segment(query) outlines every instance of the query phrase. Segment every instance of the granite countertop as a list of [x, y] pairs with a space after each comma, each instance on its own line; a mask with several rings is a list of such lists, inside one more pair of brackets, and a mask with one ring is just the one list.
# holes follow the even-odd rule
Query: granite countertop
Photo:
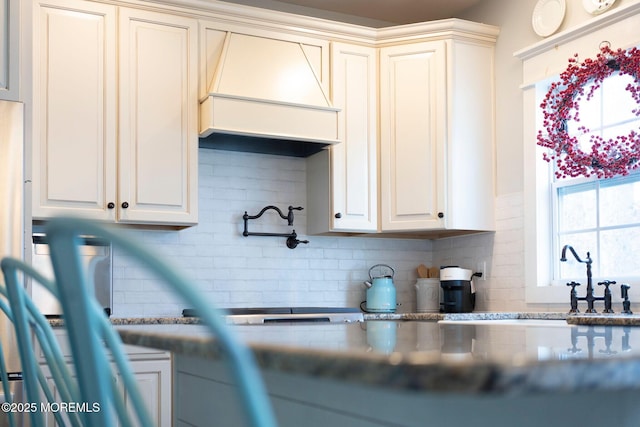
[[586, 325], [615, 326], [640, 326], [640, 315], [636, 314], [596, 314], [598, 313], [590, 314], [572, 314], [567, 316], [567, 323], [578, 325]]
[[[557, 312], [484, 312], [462, 313], [447, 313], [430, 312], [426, 313], [364, 313], [364, 320], [416, 320], [429, 321], [452, 320], [489, 320], [512, 319], [538, 319], [561, 320], [567, 319], [567, 313]], [[110, 317], [111, 324], [118, 326], [123, 325], [177, 324], [199, 324], [200, 320], [196, 317], [177, 317], [167, 316], [165, 317]], [[54, 326], [63, 326], [63, 321], [59, 319], [54, 319], [49, 322]]]
[[[231, 326], [242, 341], [252, 347], [261, 368], [291, 373], [389, 388], [429, 392], [452, 392], [466, 394], [519, 394], [607, 390], [640, 390], [640, 328], [607, 326], [584, 326], [566, 323], [567, 313], [478, 313], [466, 314], [411, 313], [407, 314], [367, 314], [365, 323], [310, 323]], [[197, 319], [171, 318], [112, 319], [125, 343], [167, 350], [180, 354], [216, 359], [221, 355], [203, 325], [197, 324]]]

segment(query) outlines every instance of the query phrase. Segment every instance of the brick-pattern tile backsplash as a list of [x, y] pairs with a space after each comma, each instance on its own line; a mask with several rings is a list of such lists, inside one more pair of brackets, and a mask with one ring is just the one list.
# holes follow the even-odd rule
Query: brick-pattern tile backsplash
[[[306, 210], [295, 212], [294, 228], [301, 239], [309, 239], [310, 243], [291, 250], [286, 247], [284, 237], [242, 237], [244, 211], [255, 215], [266, 205], [274, 205], [284, 210], [290, 205], [306, 207], [306, 160], [297, 158], [201, 149], [199, 155], [199, 225], [182, 230], [132, 230], [133, 237], [152, 247], [180, 269], [216, 304], [227, 307], [254, 306], [358, 306], [365, 298], [365, 281], [369, 267], [378, 263], [387, 263], [396, 269], [395, 282], [400, 313], [415, 311], [415, 293], [416, 267], [421, 263], [431, 266], [456, 265], [476, 271], [479, 262], [486, 262], [487, 280], [476, 280], [477, 298], [476, 311], [526, 311], [524, 283], [523, 193], [501, 195], [496, 200], [496, 232], [436, 240], [306, 236]], [[114, 316], [178, 316], [185, 306], [148, 274], [116, 249], [114, 253]], [[249, 222], [249, 231], [290, 232], [291, 228], [273, 211], [268, 211], [258, 220]]]
[[[396, 269], [395, 281], [400, 312], [415, 311], [415, 291], [416, 267], [421, 263], [432, 265], [432, 242], [428, 240], [306, 236], [306, 210], [295, 212], [294, 228], [300, 237], [311, 241], [293, 250], [286, 248], [284, 237], [242, 237], [244, 211], [256, 215], [264, 206], [274, 205], [284, 210], [290, 205], [306, 207], [306, 160], [298, 158], [201, 149], [199, 153], [199, 225], [182, 230], [132, 230], [130, 235], [154, 249], [177, 267], [217, 305], [228, 307], [251, 306], [358, 306], [365, 298], [365, 281], [370, 266], [379, 263], [388, 263]], [[185, 306], [145, 271], [116, 249], [114, 253], [114, 316], [179, 316]], [[291, 228], [273, 211], [267, 211], [259, 220], [249, 222], [249, 231], [290, 232]]]
[[476, 311], [526, 311], [524, 286], [523, 201], [522, 193], [515, 193], [496, 197], [496, 232], [444, 239], [433, 243], [434, 259], [437, 265], [457, 265], [477, 272], [478, 263], [486, 262], [486, 280], [475, 280], [477, 296], [476, 301]]

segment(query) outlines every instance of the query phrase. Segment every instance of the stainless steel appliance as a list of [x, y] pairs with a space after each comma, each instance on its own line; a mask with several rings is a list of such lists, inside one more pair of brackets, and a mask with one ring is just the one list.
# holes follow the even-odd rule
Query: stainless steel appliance
[[[112, 253], [110, 243], [91, 236], [84, 236], [79, 247], [80, 255], [84, 268], [90, 275], [87, 282], [93, 284], [94, 295], [107, 314], [111, 315], [112, 299]], [[46, 277], [53, 278], [53, 270], [46, 235], [35, 231], [32, 237], [32, 266]], [[32, 298], [37, 308], [47, 317], [58, 317], [62, 315], [62, 309], [59, 301], [44, 288], [36, 283], [32, 283]]]
[[[334, 307], [256, 307], [252, 308], [228, 308], [223, 310], [227, 313], [226, 322], [232, 324], [258, 324], [281, 323], [308, 322], [337, 322], [341, 323], [358, 322], [365, 321], [362, 312], [356, 308]], [[198, 317], [198, 314], [192, 309], [183, 309], [183, 317]]]
[[[0, 101], [0, 259], [8, 256], [24, 259], [24, 231], [25, 227], [24, 214], [24, 109], [22, 103], [4, 101]], [[10, 392], [14, 402], [23, 402], [23, 392], [21, 366], [12, 324], [1, 311], [0, 313], [0, 341], [10, 380]], [[6, 413], [0, 411], [0, 426], [8, 425], [8, 418]], [[18, 425], [23, 425], [23, 413], [14, 413]], [[5, 402], [7, 398], [0, 387], [0, 402]], [[4, 279], [0, 273], [0, 283], [4, 284]]]

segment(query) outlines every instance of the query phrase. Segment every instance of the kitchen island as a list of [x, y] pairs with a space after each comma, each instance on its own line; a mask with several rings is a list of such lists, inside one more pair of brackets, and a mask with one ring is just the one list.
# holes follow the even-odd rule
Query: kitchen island
[[[538, 426], [563, 424], [637, 426], [640, 420], [640, 328], [626, 327], [569, 325], [565, 320], [536, 320], [530, 324], [508, 321], [516, 318], [507, 316], [507, 322], [423, 321], [380, 320], [346, 324], [307, 324], [238, 325], [233, 328], [241, 340], [249, 344], [256, 356], [281, 425], [415, 426], [424, 425]], [[240, 413], [215, 342], [208, 338], [203, 326], [195, 324], [117, 325], [124, 342], [171, 351], [174, 358], [174, 425], [211, 425], [212, 414], [216, 414], [217, 425], [236, 425]]]

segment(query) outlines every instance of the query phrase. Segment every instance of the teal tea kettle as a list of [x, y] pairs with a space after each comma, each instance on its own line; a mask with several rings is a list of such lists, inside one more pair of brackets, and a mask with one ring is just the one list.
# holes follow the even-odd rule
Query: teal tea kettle
[[[395, 270], [391, 267], [385, 264], [376, 264], [369, 269], [369, 273], [370, 281], [363, 282], [367, 286], [366, 297], [366, 312], [383, 313], [391, 313], [396, 311], [396, 290], [393, 281]], [[372, 271], [378, 267], [382, 270], [387, 269], [390, 274], [384, 274], [374, 277]]]

